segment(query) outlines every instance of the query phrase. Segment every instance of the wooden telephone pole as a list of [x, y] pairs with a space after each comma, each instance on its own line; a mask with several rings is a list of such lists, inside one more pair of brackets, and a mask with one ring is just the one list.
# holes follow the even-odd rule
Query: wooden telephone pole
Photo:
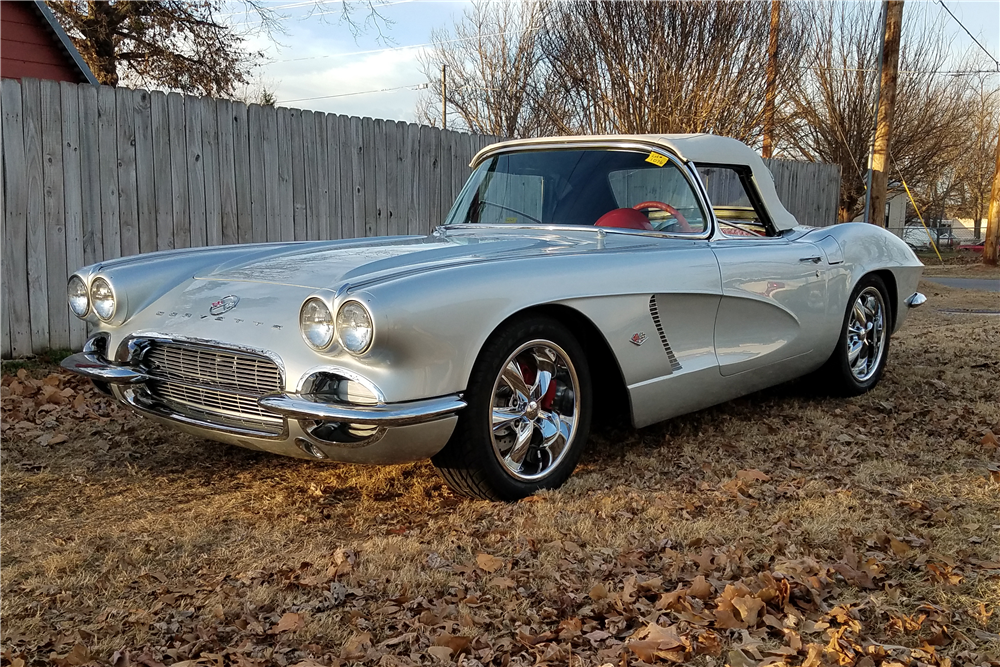
[[780, 17], [780, 0], [771, 0], [770, 33], [766, 74], [766, 86], [764, 115], [762, 157], [771, 159], [773, 152], [773, 142], [776, 90], [777, 68], [778, 36]]
[[1000, 244], [1000, 138], [998, 138], [996, 154], [996, 163], [989, 205], [983, 257], [984, 264], [995, 266], [998, 264], [998, 244]]
[[882, 53], [880, 91], [871, 169], [871, 204], [868, 214], [868, 222], [884, 226], [888, 172], [889, 148], [892, 130], [898, 75], [898, 64], [903, 8], [903, 0], [886, 0], [884, 42]]

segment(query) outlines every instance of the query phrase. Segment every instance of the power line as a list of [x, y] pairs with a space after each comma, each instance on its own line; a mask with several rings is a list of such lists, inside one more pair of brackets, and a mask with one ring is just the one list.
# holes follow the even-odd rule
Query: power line
[[425, 88], [429, 85], [426, 83], [412, 84], [395, 87], [345, 93], [307, 98], [302, 98], [287, 100], [281, 100], [275, 103], [286, 104], [296, 102], [311, 101], [315, 100], [336, 98], [360, 95], [387, 92], [406, 89], [420, 90]]
[[969, 36], [987, 55], [997, 66], [997, 71], [1000, 72], [1000, 63], [978, 40], [951, 11], [944, 3], [943, 0], [938, 0], [939, 3], [945, 10], [959, 25]]
[[[988, 70], [899, 70], [898, 74], [923, 74], [957, 76], [969, 76], [982, 74], [991, 75], [1000, 74], [1000, 71]], [[817, 70], [851, 72], [862, 72], [877, 73], [879, 69], [873, 68], [846, 68], [819, 66], [809, 66], [801, 65], [799, 69]]]

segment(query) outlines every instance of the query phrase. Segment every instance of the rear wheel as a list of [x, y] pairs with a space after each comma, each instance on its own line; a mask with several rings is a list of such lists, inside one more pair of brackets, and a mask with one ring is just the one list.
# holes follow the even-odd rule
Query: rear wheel
[[542, 489], [559, 487], [573, 471], [589, 434], [592, 400], [589, 369], [581, 346], [564, 326], [551, 318], [534, 317], [513, 321], [499, 329], [485, 345], [474, 367], [465, 397], [468, 405], [460, 414], [455, 432], [443, 450], [432, 459], [441, 476], [455, 492], [471, 497], [496, 500], [518, 500]]
[[844, 317], [840, 339], [834, 352], [821, 371], [836, 393], [847, 396], [859, 395], [872, 389], [881, 378], [888, 358], [892, 315], [889, 306], [888, 292], [882, 279], [874, 275], [863, 277], [853, 291]]

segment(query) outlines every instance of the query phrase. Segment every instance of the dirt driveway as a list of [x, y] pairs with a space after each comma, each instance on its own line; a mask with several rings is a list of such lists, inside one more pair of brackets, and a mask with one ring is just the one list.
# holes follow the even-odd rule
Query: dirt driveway
[[997, 665], [1000, 657], [1000, 332], [996, 316], [938, 311], [995, 308], [996, 295], [923, 283], [930, 300], [893, 340], [888, 375], [874, 392], [855, 399], [831, 399], [810, 392], [804, 383], [784, 386], [649, 428], [598, 433], [576, 474], [564, 488], [515, 505], [466, 501], [452, 496], [427, 464], [372, 468], [289, 460], [209, 443], [138, 420], [76, 380], [44, 368], [4, 375], [2, 394], [2, 664], [229, 665], [633, 665], [681, 662], [698, 665]]

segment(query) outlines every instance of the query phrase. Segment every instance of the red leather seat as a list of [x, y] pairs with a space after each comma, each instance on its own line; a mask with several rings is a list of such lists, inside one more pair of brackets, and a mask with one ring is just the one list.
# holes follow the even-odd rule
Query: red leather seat
[[647, 216], [643, 213], [631, 208], [619, 208], [609, 211], [596, 221], [595, 226], [602, 227], [631, 229], [640, 230], [653, 231], [653, 228]]

